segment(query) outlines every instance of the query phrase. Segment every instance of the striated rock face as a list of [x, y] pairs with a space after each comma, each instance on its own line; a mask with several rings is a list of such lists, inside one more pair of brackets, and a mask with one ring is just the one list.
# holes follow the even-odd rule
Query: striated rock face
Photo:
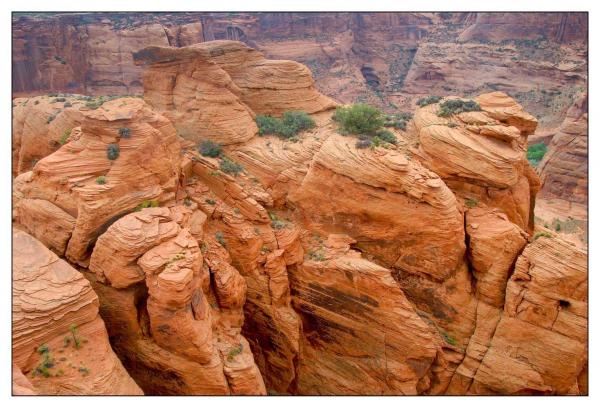
[[13, 176], [32, 169], [39, 160], [55, 151], [73, 135], [74, 136], [83, 119], [83, 115], [78, 109], [84, 103], [73, 97], [60, 98], [55, 98], [44, 96], [29, 98], [17, 98], [13, 100], [13, 125], [12, 144]]
[[442, 280], [453, 272], [461, 261], [464, 253], [464, 239], [463, 222], [455, 197], [439, 177], [414, 161], [409, 161], [403, 153], [382, 151], [377, 153], [356, 149], [354, 139], [331, 133], [314, 157], [309, 170], [299, 188], [290, 196], [290, 200], [299, 207], [303, 216], [314, 230], [324, 234], [344, 232], [356, 239], [358, 247], [376, 256], [384, 265], [397, 267], [418, 274], [426, 274]]
[[[456, 373], [450, 388], [453, 392], [475, 394], [578, 394], [587, 392], [587, 340], [587, 286], [586, 253], [557, 238], [540, 237], [527, 247], [517, 261], [514, 272], [507, 284], [505, 301], [503, 310], [486, 306], [478, 309], [478, 327], [481, 320], [481, 327], [473, 337], [467, 350], [467, 357]], [[580, 385], [579, 378], [584, 379]]]
[[559, 198], [574, 202], [583, 204], [587, 202], [588, 158], [587, 154], [588, 146], [588, 133], [587, 129], [588, 115], [588, 98], [585, 94], [570, 108], [564, 121], [550, 142], [549, 149], [539, 167], [543, 185], [540, 196], [547, 198]]
[[309, 260], [290, 271], [292, 302], [302, 321], [301, 353], [297, 370], [296, 388], [299, 394], [390, 395], [414, 395], [428, 388], [433, 377], [432, 366], [439, 349], [437, 333], [419, 317], [392, 276], [390, 270], [361, 258], [359, 253], [349, 249], [349, 237], [330, 235], [327, 244], [327, 260], [323, 262]]
[[[149, 47], [135, 54], [136, 63], [146, 65], [144, 98], [117, 98], [94, 110], [81, 108], [81, 130], [66, 144], [14, 180], [14, 222], [82, 270], [97, 294], [114, 352], [147, 395], [298, 395], [585, 394], [587, 390], [587, 284], [586, 253], [547, 233], [534, 235], [533, 211], [540, 180], [526, 160], [527, 141], [538, 121], [511, 97], [498, 91], [475, 97], [482, 110], [438, 117], [439, 103], [419, 108], [404, 131], [391, 130], [398, 142], [359, 150], [354, 135], [342, 136], [332, 117], [330, 100], [315, 90], [306, 67], [289, 61], [271, 61], [237, 41], [215, 41], [180, 48]], [[277, 115], [290, 108], [311, 112], [317, 126], [291, 140], [257, 134], [253, 119], [258, 112]], [[223, 155], [243, 166], [236, 174], [223, 165], [226, 158], [201, 156], [195, 142], [206, 137], [223, 143]], [[31, 388], [16, 374], [14, 384], [25, 393]], [[437, 16], [419, 16], [412, 23], [417, 26]], [[416, 27], [404, 33], [411, 38], [422, 35]], [[368, 19], [354, 22], [361, 27], [372, 23]]]
[[418, 143], [418, 154], [425, 161], [426, 165], [442, 177], [456, 194], [476, 204], [480, 201], [503, 210], [512, 222], [529, 231], [533, 228], [533, 209], [535, 196], [539, 188], [539, 180], [526, 159], [527, 137], [536, 130], [537, 121], [509, 96], [500, 92], [478, 96], [475, 100], [481, 106], [481, 111], [459, 113], [448, 117], [439, 117], [438, 111], [442, 102], [429, 105], [417, 110], [414, 119], [414, 129]]
[[[179, 148], [174, 129], [168, 120], [152, 111], [142, 100], [134, 98], [124, 98], [108, 102], [96, 110], [82, 111], [86, 117], [82, 123], [80, 137], [66, 144], [56, 152], [38, 162], [31, 177], [22, 187], [24, 198], [37, 200], [34, 207], [39, 214], [29, 213], [30, 223], [23, 219], [24, 225], [31, 231], [36, 220], [50, 211], [59, 214], [64, 221], [53, 221], [61, 223], [61, 243], [68, 242], [65, 254], [69, 260], [83, 264], [90, 253], [90, 247], [98, 236], [117, 218], [136, 207], [144, 200], [166, 200], [173, 197], [177, 182], [179, 162]], [[129, 129], [130, 136], [122, 137], [120, 129]], [[115, 149], [117, 157], [109, 158], [109, 149]], [[104, 177], [104, 184], [96, 182], [98, 177]], [[65, 250], [59, 245], [58, 250]]]
[[18, 395], [29, 394], [62, 395], [141, 395], [141, 391], [125, 370], [109, 344], [105, 326], [98, 314], [98, 299], [87, 280], [67, 263], [45, 248], [43, 244], [23, 231], [15, 230], [13, 236], [13, 392]]
[[293, 61], [268, 61], [258, 52], [238, 42], [226, 41], [215, 41], [177, 49], [153, 47], [144, 49], [133, 55], [137, 64], [150, 64], [150, 68], [144, 73], [143, 80], [146, 89], [145, 98], [152, 106], [166, 114], [174, 123], [181, 137], [195, 141], [208, 138], [226, 144], [245, 142], [257, 134], [257, 129], [253, 119], [255, 113], [280, 115], [285, 111], [299, 110], [314, 113], [335, 107], [336, 103], [315, 90], [310, 72], [305, 66]]

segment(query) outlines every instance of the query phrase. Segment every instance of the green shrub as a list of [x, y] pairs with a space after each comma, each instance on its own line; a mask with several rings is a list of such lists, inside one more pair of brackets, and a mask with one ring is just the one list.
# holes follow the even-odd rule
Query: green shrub
[[560, 222], [557, 221], [555, 228], [556, 233], [557, 232], [560, 232], [561, 230], [561, 226]]
[[97, 184], [102, 185], [106, 184], [106, 177], [104, 176], [98, 176], [95, 181], [96, 183]]
[[59, 141], [59, 144], [62, 145], [66, 144], [70, 135], [72, 130], [70, 129], [68, 129], [64, 131]]
[[465, 205], [469, 208], [473, 208], [477, 206], [478, 204], [478, 200], [472, 198], [468, 198], [466, 199], [465, 200]]
[[382, 141], [393, 144], [397, 144], [397, 140], [395, 135], [393, 133], [388, 130], [383, 129], [377, 132], [377, 137]]
[[210, 157], [215, 158], [220, 156], [222, 152], [222, 148], [221, 144], [214, 142], [211, 140], [202, 140], [198, 146], [198, 150], [202, 156]]
[[154, 208], [159, 207], [159, 203], [158, 200], [144, 200], [134, 208], [135, 211], [140, 211], [145, 208]]
[[218, 230], [215, 234], [215, 238], [219, 244], [226, 248], [227, 245], [224, 236], [223, 232], [219, 231]]
[[541, 142], [536, 144], [529, 146], [527, 150], [527, 159], [535, 168], [543, 158], [547, 151], [547, 146]]
[[206, 203], [210, 205], [214, 205], [216, 204], [215, 200], [209, 198], [205, 200]]
[[359, 103], [346, 107], [338, 107], [333, 115], [333, 119], [340, 124], [340, 127], [343, 132], [351, 134], [361, 134], [374, 135], [384, 124], [384, 115], [380, 110], [372, 106], [365, 104]]
[[71, 333], [73, 339], [73, 343], [75, 348], [78, 349], [81, 347], [81, 340], [78, 335], [77, 328], [75, 324], [71, 324], [69, 328], [69, 330]]
[[281, 123], [279, 119], [269, 116], [265, 115], [256, 115], [256, 123], [258, 127], [260, 136], [272, 134], [277, 134], [280, 124]]
[[56, 118], [57, 114], [57, 113], [50, 115], [47, 119], [47, 124], [49, 124]]
[[71, 102], [68, 101], [64, 103], [63, 107], [65, 108], [72, 107], [72, 106]]
[[406, 130], [407, 122], [411, 120], [413, 115], [405, 112], [403, 112], [393, 115], [387, 115], [384, 126], [389, 127], [394, 127], [395, 129]]
[[66, 98], [62, 97], [58, 97], [54, 99], [53, 98], [52, 103], [61, 102], [65, 102], [66, 100]]
[[116, 144], [109, 144], [107, 148], [107, 156], [109, 160], [115, 160], [119, 157], [120, 151], [119, 146]]
[[293, 131], [293, 134], [296, 134], [302, 131], [308, 130], [314, 128], [316, 125], [314, 121], [307, 113], [299, 111], [289, 111], [284, 113], [282, 118], [282, 122], [285, 127]]
[[243, 346], [240, 342], [239, 346], [229, 351], [228, 356], [228, 361], [232, 361], [234, 358], [236, 356], [242, 353], [243, 349]]
[[286, 139], [293, 139], [299, 132], [313, 128], [316, 125], [314, 121], [307, 113], [298, 111], [288, 111], [283, 114], [282, 119], [278, 119], [270, 116], [262, 115], [257, 115], [256, 122], [259, 129], [259, 135], [264, 135], [273, 134]]
[[463, 112], [476, 111], [480, 111], [481, 109], [478, 103], [472, 100], [465, 101], [460, 99], [451, 99], [445, 101], [441, 103], [437, 115], [441, 117], [446, 117]]
[[49, 369], [54, 367], [54, 360], [50, 354], [50, 348], [45, 344], [38, 347], [37, 351], [41, 356], [41, 360], [40, 362], [33, 372], [33, 376], [40, 375], [46, 378], [51, 376]]
[[536, 240], [541, 237], [545, 237], [552, 238], [552, 236], [550, 233], [543, 231], [539, 231], [534, 234], [533, 240]]
[[231, 175], [236, 176], [244, 170], [242, 165], [241, 165], [225, 156], [223, 156], [220, 163], [220, 170], [227, 174]]
[[422, 98], [417, 101], [417, 105], [421, 107], [423, 107], [431, 104], [438, 103], [442, 98], [438, 96], [429, 96]]
[[86, 107], [94, 110], [100, 107], [104, 102], [103, 98], [98, 100], [91, 100], [87, 102], [86, 103], [85, 105]]
[[124, 128], [119, 128], [118, 132], [120, 137], [125, 138], [125, 139], [130, 138], [131, 134], [131, 129], [126, 127]]
[[451, 345], [455, 346], [457, 345], [457, 341], [451, 336], [447, 333], [443, 331], [441, 333], [443, 338], [445, 342]]

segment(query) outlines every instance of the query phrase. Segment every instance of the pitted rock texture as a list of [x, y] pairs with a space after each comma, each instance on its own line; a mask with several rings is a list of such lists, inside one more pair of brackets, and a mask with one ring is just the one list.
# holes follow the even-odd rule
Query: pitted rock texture
[[[98, 298], [83, 275], [46, 248], [43, 244], [23, 231], [15, 230], [13, 234], [13, 341], [13, 391], [17, 394], [68, 395], [139, 395], [143, 393], [125, 370], [110, 346], [104, 324], [98, 313]], [[48, 376], [36, 369], [44, 363], [46, 356], [51, 363], [46, 369]], [[47, 353], [40, 352], [45, 347]]]

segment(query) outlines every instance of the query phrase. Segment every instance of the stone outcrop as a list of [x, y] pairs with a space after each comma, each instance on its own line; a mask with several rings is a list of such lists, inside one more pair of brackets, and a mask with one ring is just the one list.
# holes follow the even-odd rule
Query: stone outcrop
[[55, 151], [71, 137], [71, 133], [75, 134], [83, 119], [83, 115], [78, 109], [85, 103], [75, 97], [63, 97], [59, 98], [46, 96], [38, 96], [31, 98], [17, 98], [13, 100], [13, 124], [12, 145], [13, 175], [17, 175], [32, 169], [39, 160]]
[[467, 350], [467, 357], [456, 372], [449, 389], [451, 393], [528, 395], [561, 394], [579, 394], [587, 392], [587, 292], [587, 253], [556, 237], [541, 236], [528, 245], [518, 259], [513, 274], [508, 282], [503, 310], [479, 303], [477, 328]]
[[104, 324], [98, 313], [98, 298], [83, 275], [46, 248], [43, 244], [23, 231], [15, 230], [13, 234], [13, 335], [13, 390], [14, 394], [73, 395], [138, 395], [143, 393], [127, 373], [111, 347]]
[[588, 192], [588, 153], [588, 132], [587, 128], [588, 116], [588, 98], [585, 94], [570, 108], [564, 121], [558, 129], [557, 133], [553, 136], [544, 159], [538, 166], [542, 181], [541, 196], [547, 198], [559, 198], [574, 202], [583, 204], [587, 202]]
[[427, 166], [441, 176], [455, 193], [473, 205], [479, 202], [502, 209], [513, 223], [524, 229], [533, 230], [533, 211], [535, 196], [539, 188], [539, 179], [526, 160], [527, 137], [535, 131], [537, 120], [529, 114], [515, 101], [504, 93], [495, 92], [479, 96], [474, 100], [482, 107], [480, 111], [464, 112], [446, 117], [438, 115], [440, 104], [449, 99], [417, 109], [414, 119], [414, 129], [417, 146], [416, 154], [420, 156]]
[[[97, 110], [81, 110], [85, 117], [81, 125], [81, 134], [79, 138], [66, 144], [53, 154], [44, 158], [38, 162], [30, 178], [22, 187], [24, 198], [36, 200], [37, 215], [29, 214], [32, 221], [50, 211], [59, 214], [65, 219], [60, 242], [69, 241], [65, 253], [68, 259], [85, 265], [90, 253], [90, 246], [96, 239], [115, 219], [132, 210], [145, 200], [165, 201], [173, 198], [177, 183], [179, 163], [179, 148], [174, 129], [168, 120], [152, 111], [144, 102], [136, 98], [123, 98], [107, 102]], [[66, 220], [72, 221], [72, 217], [76, 220], [71, 231], [67, 228]], [[128, 129], [126, 136], [121, 136], [122, 129]], [[103, 182], [98, 182], [99, 177], [103, 177]]]
[[182, 48], [148, 47], [134, 54], [137, 65], [150, 64], [149, 69], [144, 73], [142, 81], [145, 85], [145, 100], [172, 120], [181, 136], [189, 140], [211, 139], [227, 145], [244, 142], [255, 136], [258, 130], [253, 119], [255, 114], [269, 114], [280, 115], [285, 111], [304, 111], [311, 113], [330, 109], [336, 106], [335, 102], [316, 91], [310, 71], [303, 65], [293, 61], [274, 61], [265, 59], [261, 53], [239, 42], [227, 41], [215, 41]]
[[[342, 136], [332, 116], [330, 100], [314, 90], [307, 68], [289, 61], [271, 61], [237, 41], [215, 41], [184, 47], [149, 47], [135, 54], [136, 63], [146, 65], [144, 98], [116, 98], [95, 109], [81, 108], [81, 129], [64, 146], [39, 161], [32, 170], [17, 177], [13, 192], [15, 226], [26, 229], [60, 256], [77, 265], [94, 288], [114, 350], [144, 393], [157, 395], [372, 394], [409, 395], [474, 394], [585, 394], [587, 390], [587, 285], [586, 254], [543, 230], [534, 235], [533, 210], [540, 181], [526, 159], [527, 141], [538, 121], [510, 96], [497, 91], [475, 97], [482, 110], [438, 117], [439, 103], [419, 108], [405, 130], [391, 130], [398, 142], [359, 150], [354, 135]], [[253, 119], [257, 113], [279, 114], [288, 108], [310, 111], [317, 125], [292, 140], [257, 134]], [[196, 141], [207, 137], [225, 144], [219, 157], [201, 156]], [[14, 382], [24, 393], [30, 388], [16, 373]], [[229, 159], [243, 165], [234, 172], [225, 165]], [[436, 16], [415, 16], [415, 25]]]

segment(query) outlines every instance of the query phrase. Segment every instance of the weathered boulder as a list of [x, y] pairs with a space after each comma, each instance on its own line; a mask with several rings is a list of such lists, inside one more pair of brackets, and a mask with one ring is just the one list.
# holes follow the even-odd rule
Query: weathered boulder
[[427, 167], [439, 175], [462, 200], [469, 200], [476, 205], [478, 202], [502, 210], [513, 223], [531, 233], [533, 226], [533, 209], [535, 196], [539, 187], [539, 179], [526, 160], [527, 136], [533, 132], [537, 125], [537, 120], [529, 114], [513, 99], [500, 91], [478, 96], [474, 100], [480, 105], [481, 111], [464, 112], [444, 117], [437, 115], [441, 104], [447, 100], [418, 109], [414, 116], [414, 128], [419, 148], [415, 151]]

